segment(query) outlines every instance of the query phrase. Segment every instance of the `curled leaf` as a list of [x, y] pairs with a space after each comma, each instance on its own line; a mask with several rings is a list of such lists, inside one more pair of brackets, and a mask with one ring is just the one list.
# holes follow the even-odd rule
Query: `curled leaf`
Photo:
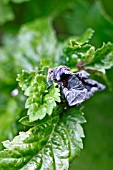
[[104, 90], [105, 86], [100, 83], [97, 82], [97, 81], [90, 79], [90, 74], [85, 71], [81, 71], [79, 72], [73, 73], [65, 66], [59, 66], [59, 67], [52, 69], [48, 71], [48, 76], [50, 77], [51, 81], [56, 81], [61, 86], [63, 95], [64, 95], [70, 107], [71, 106], [80, 104], [91, 97], [96, 91]]

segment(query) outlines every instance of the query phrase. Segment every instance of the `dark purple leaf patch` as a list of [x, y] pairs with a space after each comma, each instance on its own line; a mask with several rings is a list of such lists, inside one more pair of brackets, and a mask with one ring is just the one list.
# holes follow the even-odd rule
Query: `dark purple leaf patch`
[[[51, 82], [57, 82], [61, 87], [61, 91], [62, 93], [65, 97], [69, 105], [69, 106], [78, 105], [80, 104], [91, 97], [96, 91], [100, 91], [105, 89], [105, 86], [103, 84], [99, 83], [96, 81], [92, 79], [90, 79], [90, 74], [84, 70], [79, 72], [73, 73], [72, 73], [68, 67], [64, 66], [60, 66], [58, 67], [53, 69], [49, 69], [48, 74], [48, 78], [49, 78]], [[51, 84], [50, 82], [49, 84]]]

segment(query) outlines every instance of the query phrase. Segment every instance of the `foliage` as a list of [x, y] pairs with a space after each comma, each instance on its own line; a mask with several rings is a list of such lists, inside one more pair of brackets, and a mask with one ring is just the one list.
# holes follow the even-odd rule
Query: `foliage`
[[[10, 167], [13, 169], [30, 169], [28, 168], [37, 169], [54, 169], [55, 167], [62, 170], [64, 169], [68, 169], [69, 165], [69, 160], [73, 159], [74, 156], [78, 154], [80, 149], [83, 147], [81, 137], [84, 137], [83, 131], [80, 125], [80, 123], [84, 123], [85, 121], [80, 111], [72, 108], [67, 111], [64, 112], [62, 107], [58, 106], [54, 111], [51, 117], [46, 117], [43, 122], [38, 121], [31, 125], [32, 126], [33, 126], [30, 130], [26, 132], [22, 132], [17, 136], [14, 138], [12, 142], [7, 141], [3, 142], [4, 145], [7, 149], [1, 152], [0, 155], [0, 168], [3, 169], [7, 169]], [[62, 113], [63, 114], [61, 118], [58, 116]], [[23, 158], [24, 155], [24, 160]]]
[[[55, 0], [54, 3], [48, 2], [51, 8], [47, 8], [47, 3], [42, 4], [41, 0], [36, 1], [24, 0], [2, 0], [0, 3], [0, 12], [1, 14], [0, 23], [3, 29], [0, 33], [0, 42], [2, 45], [0, 48], [0, 94], [1, 98], [0, 105], [0, 123], [2, 128], [0, 130], [0, 141], [8, 139], [13, 141], [4, 141], [3, 144], [6, 149], [0, 152], [0, 169], [27, 169], [31, 168], [36, 169], [68, 169], [71, 162], [79, 153], [83, 147], [82, 138], [84, 135], [83, 130], [80, 124], [85, 123], [85, 120], [80, 106], [69, 107], [61, 95], [61, 88], [55, 84], [49, 87], [47, 80], [47, 72], [48, 68], [43, 66], [55, 67], [61, 65], [65, 65], [71, 68], [71, 71], [77, 71], [80, 69], [84, 69], [94, 74], [94, 79], [96, 74], [101, 82], [103, 77], [106, 81], [104, 83], [109, 85], [109, 81], [105, 78], [107, 69], [110, 69], [113, 65], [113, 38], [111, 31], [113, 27], [113, 22], [104, 11], [100, 2], [89, 3], [88, 1], [78, 1], [78, 0], [66, 3]], [[23, 10], [25, 14], [20, 21], [18, 20], [17, 9], [21, 10], [24, 6], [26, 10]], [[13, 31], [13, 27], [16, 21], [21, 29], [16, 28], [16, 35]], [[64, 38], [69, 35], [73, 36], [65, 40]], [[57, 33], [59, 38], [63, 40], [62, 42], [57, 39]], [[93, 39], [92, 36], [94, 32], [93, 29], [96, 31]], [[14, 94], [15, 89], [19, 94]], [[97, 49], [96, 47], [101, 45], [103, 46]], [[16, 81], [16, 76], [20, 87], [18, 85]], [[16, 136], [21, 129], [23, 131]], [[35, 7], [37, 3], [40, 5], [36, 8]], [[24, 93], [20, 92], [20, 88], [21, 88]], [[12, 21], [12, 23], [7, 23], [7, 21]], [[59, 25], [60, 30], [58, 30], [57, 25]], [[83, 35], [79, 35], [85, 31], [86, 31]], [[102, 45], [103, 41], [107, 42]], [[29, 18], [27, 18], [27, 14], [29, 14]], [[112, 42], [108, 42], [109, 39]], [[56, 7], [54, 11], [54, 6]]]
[[[0, 123], [1, 121], [1, 126], [2, 128], [0, 130], [0, 134], [3, 134], [1, 135], [0, 136], [0, 141], [2, 141], [6, 139], [7, 137], [11, 140], [13, 137], [13, 136], [17, 134], [19, 126], [18, 125], [16, 122], [19, 118], [20, 109], [17, 104], [15, 100], [11, 98], [8, 98], [9, 102], [8, 102], [6, 110], [5, 109], [1, 111], [0, 118], [1, 118]], [[4, 123], [4, 113], [5, 115], [5, 117], [7, 118]], [[14, 116], [13, 112], [17, 113]], [[4, 107], [0, 105], [2, 108]]]
[[[103, 6], [102, 1], [97, 1], [95, 0], [91, 2], [87, 0], [81, 1], [83, 0], [77, 0], [73, 2], [73, 3], [68, 9], [59, 14], [59, 16], [57, 16], [54, 22], [56, 29], [58, 29], [58, 33], [61, 38], [63, 37], [67, 37], [67, 35], [71, 36], [80, 35], [84, 33], [87, 28], [91, 28], [95, 30], [95, 34], [91, 41], [91, 42], [94, 46], [98, 47], [102, 46], [103, 42], [105, 42], [107, 43], [108, 41], [113, 42], [112, 30], [113, 28], [113, 19], [106, 13], [105, 8], [107, 6]], [[104, 0], [104, 2], [106, 1], [106, 4], [109, 5], [109, 3], [111, 3], [111, 7], [113, 2], [112, 2], [107, 3], [108, 2], [106, 0]], [[59, 24], [61, 29], [58, 28]]]
[[104, 43], [102, 47], [95, 50], [95, 47], [89, 44], [88, 43], [88, 42], [92, 35], [93, 31], [94, 30], [88, 29], [82, 36], [74, 40], [70, 40], [70, 42], [64, 48], [64, 50], [61, 57], [61, 64], [67, 65], [68, 66], [72, 68], [75, 68], [80, 66], [76, 64], [82, 63], [81, 64], [82, 66], [80, 67], [84, 67], [87, 69], [93, 69], [104, 72], [105, 74], [105, 69], [110, 69], [113, 65], [113, 44], [109, 42], [106, 44]]
[[25, 108], [28, 108], [29, 121], [31, 122], [36, 120], [38, 119], [42, 119], [46, 116], [46, 112], [49, 115], [51, 115], [54, 107], [56, 106], [56, 102], [60, 102], [60, 90], [57, 88], [56, 88], [54, 84], [49, 88], [48, 89], [46, 78], [47, 77], [41, 74], [37, 74], [34, 72], [29, 72], [31, 73], [26, 72], [23, 70], [22, 74], [18, 75], [17, 79], [19, 82], [20, 87], [21, 87], [24, 92], [25, 95], [28, 96], [28, 100], [27, 98], [25, 105]]
[[[40, 64], [40, 60], [46, 65], [53, 62], [52, 58], [56, 53], [56, 59], [54, 60], [57, 60], [58, 50], [60, 46], [60, 43], [58, 46], [54, 31], [52, 28], [51, 23], [49, 19], [41, 19], [41, 20], [33, 22], [32, 24], [28, 24], [27, 26], [23, 26], [20, 31], [17, 37], [12, 36], [8, 35], [5, 37], [3, 42], [4, 46], [0, 48], [0, 79], [1, 83], [0, 84], [1, 95], [4, 99], [3, 101], [1, 97], [1, 100], [3, 102], [5, 106], [3, 110], [0, 109], [0, 114], [2, 114], [3, 119], [0, 119], [0, 124], [5, 124], [3, 123], [5, 116], [6, 118], [7, 113], [8, 112], [4, 110], [8, 107], [9, 102], [12, 98], [11, 92], [15, 89], [17, 89], [17, 84], [15, 80], [17, 76], [17, 73], [21, 71], [22, 69], [26, 69], [29, 70], [34, 69]], [[12, 97], [17, 102], [19, 102], [21, 107], [20, 112], [17, 112], [18, 118], [19, 118], [21, 112], [24, 108], [24, 103], [25, 99], [20, 95]], [[0, 141], [7, 139], [8, 136], [3, 135], [1, 139], [3, 139]], [[46, 41], [49, 40], [47, 46], [44, 45], [45, 41]], [[47, 51], [47, 50], [51, 45], [51, 52]], [[15, 115], [15, 110], [12, 110], [12, 115], [14, 115]], [[3, 126], [2, 130], [5, 131], [6, 126]], [[40, 29], [40, 25], [42, 29], [43, 28], [47, 27], [46, 28], [45, 30]], [[16, 120], [11, 116], [12, 121]], [[47, 59], [44, 56], [46, 53]], [[8, 128], [6, 132], [9, 132]], [[17, 118], [15, 123], [17, 123]], [[29, 34], [31, 35], [29, 38]], [[58, 48], [56, 47], [59, 46]]]
[[[59, 54], [60, 48], [60, 43], [58, 44], [55, 33], [52, 27], [52, 23], [50, 18], [48, 19], [39, 19], [33, 22], [23, 26], [20, 31], [18, 37], [19, 41], [18, 46], [19, 49], [22, 53], [27, 59], [28, 61], [32, 62], [31, 65], [31, 67], [35, 66], [41, 62], [44, 65], [48, 64], [51, 65], [52, 63], [52, 66], [54, 61], [55, 63], [57, 59]], [[31, 61], [31, 57], [32, 55], [32, 59]], [[50, 50], [47, 49], [49, 48]]]
[[[28, 110], [28, 116], [21, 119], [20, 122], [25, 125], [32, 126], [27, 132], [21, 132], [18, 136], [14, 138], [12, 142], [7, 141], [3, 142], [6, 149], [0, 153], [1, 155], [0, 168], [2, 169], [12, 167], [12, 169], [20, 169], [18, 168], [28, 169], [32, 167], [39, 169], [47, 167], [51, 167], [52, 170], [54, 167], [62, 169], [69, 169], [69, 160], [72, 161], [75, 156], [78, 155], [79, 151], [83, 146], [82, 142], [81, 137], [83, 137], [83, 130], [79, 124], [86, 122], [81, 114], [80, 110], [75, 107], [68, 107], [64, 101], [63, 106], [55, 102], [61, 102], [60, 97], [60, 91], [58, 87], [54, 87], [57, 85], [48, 86], [47, 81], [47, 69], [45, 73], [42, 68], [41, 72], [40, 70], [32, 71], [28, 72], [23, 70], [21, 74], [18, 74], [17, 79], [21, 88], [24, 92], [24, 95], [28, 97], [26, 101], [25, 106]], [[94, 63], [95, 64], [103, 60], [103, 56], [106, 61], [107, 55], [112, 52], [112, 44], [109, 43], [101, 48], [95, 51], [93, 47], [88, 43], [93, 31], [89, 28], [83, 36], [79, 37], [74, 40], [70, 40], [67, 44], [67, 49], [64, 48], [62, 51], [69, 57], [73, 55], [77, 55], [77, 59], [70, 64], [73, 69], [72, 64], [76, 66], [78, 62], [83, 61], [89, 63], [85, 67], [90, 63]], [[94, 64], [94, 69], [101, 71], [101, 70], [97, 69]], [[91, 49], [93, 49], [93, 54], [90, 53]], [[68, 65], [68, 64], [64, 58], [65, 64]], [[105, 66], [101, 68], [110, 68]], [[45, 160], [48, 155], [49, 159]], [[32, 29], [36, 29], [33, 26]], [[41, 118], [43, 120], [37, 120]], [[72, 61], [71, 57], [69, 60]], [[66, 107], [66, 110], [63, 109]], [[110, 61], [112, 61], [110, 57]]]
[[0, 17], [1, 15], [0, 20], [0, 25], [3, 25], [5, 22], [14, 20], [15, 17], [11, 6], [10, 3], [10, 1], [16, 3], [21, 3], [26, 1], [30, 1], [28, 0], [1, 0], [0, 3]]

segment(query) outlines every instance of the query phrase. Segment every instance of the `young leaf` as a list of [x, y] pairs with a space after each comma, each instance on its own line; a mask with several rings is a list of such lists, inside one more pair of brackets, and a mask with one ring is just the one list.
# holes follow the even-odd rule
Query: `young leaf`
[[82, 139], [80, 138], [84, 137], [84, 134], [82, 128], [80, 124], [84, 123], [86, 121], [85, 120], [80, 110], [78, 110], [75, 108], [68, 108], [70, 109], [64, 111], [62, 106], [58, 106], [58, 108], [54, 109], [54, 113], [49, 117], [49, 120], [46, 116], [43, 123], [38, 120], [33, 127], [26, 132], [22, 132], [10, 142], [8, 141], [3, 142], [4, 145], [6, 149], [0, 152], [0, 169], [10, 169], [14, 170], [19, 169], [25, 170], [26, 169], [32, 169], [32, 170], [36, 169], [40, 170], [42, 169], [44, 170], [49, 169], [53, 170], [56, 169], [65, 170], [63, 169], [68, 170], [69, 166], [69, 162], [72, 161], [75, 156], [78, 155], [79, 151], [83, 148]]
[[89, 41], [92, 37], [94, 32], [94, 30], [90, 28], [88, 29], [87, 29], [85, 33], [81, 36], [77, 38], [76, 37], [76, 42], [78, 45], [82, 45], [89, 42]]
[[[71, 10], [66, 10], [62, 13], [61, 13], [57, 19], [58, 24], [63, 28], [62, 32], [60, 33], [67, 33], [72, 36], [73, 35], [75, 36], [80, 35], [89, 27], [95, 30], [95, 34], [93, 39], [92, 41], [93, 45], [97, 47], [101, 46], [103, 42], [109, 42], [107, 41], [113, 42], [112, 29], [113, 31], [113, 24], [112, 17], [109, 16], [110, 12], [107, 13], [107, 12], [104, 7], [105, 3], [103, 2], [106, 2], [106, 6], [108, 3], [110, 8], [110, 4], [105, 1], [93, 1], [93, 3], [89, 2], [91, 1], [83, 0], [76, 0], [76, 3], [71, 1], [73, 4], [69, 9]], [[112, 1], [110, 1], [112, 7]], [[56, 25], [57, 27], [57, 22]], [[61, 19], [62, 17], [62, 21]]]
[[27, 89], [30, 85], [34, 78], [35, 74], [35, 72], [33, 71], [29, 72], [24, 70], [22, 70], [22, 73], [17, 75], [17, 80], [19, 83], [19, 85], [23, 91], [27, 90]]
[[60, 59], [60, 63], [61, 65], [65, 65], [71, 68], [77, 69], [77, 67], [78, 63], [82, 61], [85, 57], [87, 52], [91, 47], [91, 45], [89, 44], [85, 44], [81, 45], [83, 44], [78, 44], [78, 41], [77, 43], [76, 39], [72, 40], [71, 39], [68, 43], [68, 44], [65, 45], [62, 53]]
[[60, 102], [60, 92], [59, 88], [56, 88], [54, 84], [50, 87], [48, 89], [48, 86], [46, 80], [46, 76], [39, 74], [34, 73], [36, 72], [30, 71], [32, 72], [22, 71], [22, 74], [19, 74], [17, 78], [17, 81], [19, 81], [19, 85], [22, 89], [23, 90], [25, 95], [29, 97], [28, 98], [26, 101], [25, 106], [28, 110], [29, 119], [31, 122], [36, 120], [38, 119], [42, 119], [47, 115], [45, 114], [51, 115], [54, 107], [56, 106], [56, 102]]
[[[87, 32], [86, 32], [83, 37], [83, 42], [81, 37], [79, 40], [79, 42], [76, 40], [78, 39], [72, 40], [71, 39], [67, 46], [65, 46], [61, 57], [61, 64], [65, 64], [67, 66], [76, 70], [83, 67], [87, 69], [92, 69], [103, 72], [104, 74], [106, 69], [110, 69], [113, 65], [113, 44], [109, 42], [106, 44], [104, 43], [102, 47], [95, 50], [95, 47], [88, 44], [87, 43], [89, 39], [87, 40], [85, 39], [86, 37], [89, 38], [85, 35], [87, 35]], [[90, 31], [89, 33], [91, 33]]]
[[113, 44], [109, 42], [110, 43], [105, 44], [105, 42], [102, 47], [96, 50], [92, 59], [87, 65], [87, 68], [93, 69], [105, 72], [105, 69], [110, 69], [113, 65]]

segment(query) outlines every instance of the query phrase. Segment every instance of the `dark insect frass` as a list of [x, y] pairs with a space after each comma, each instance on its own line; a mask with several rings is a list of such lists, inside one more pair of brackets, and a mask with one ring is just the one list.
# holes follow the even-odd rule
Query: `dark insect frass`
[[105, 89], [105, 86], [100, 83], [97, 82], [97, 81], [90, 79], [90, 74], [84, 70], [79, 72], [73, 73], [72, 73], [68, 67], [64, 66], [60, 66], [58, 67], [53, 69], [49, 69], [48, 74], [49, 81], [49, 85], [53, 84], [51, 83], [53, 82], [57, 82], [61, 87], [62, 94], [64, 95], [69, 105], [69, 106], [78, 105], [80, 104], [91, 97], [96, 91], [100, 91]]

